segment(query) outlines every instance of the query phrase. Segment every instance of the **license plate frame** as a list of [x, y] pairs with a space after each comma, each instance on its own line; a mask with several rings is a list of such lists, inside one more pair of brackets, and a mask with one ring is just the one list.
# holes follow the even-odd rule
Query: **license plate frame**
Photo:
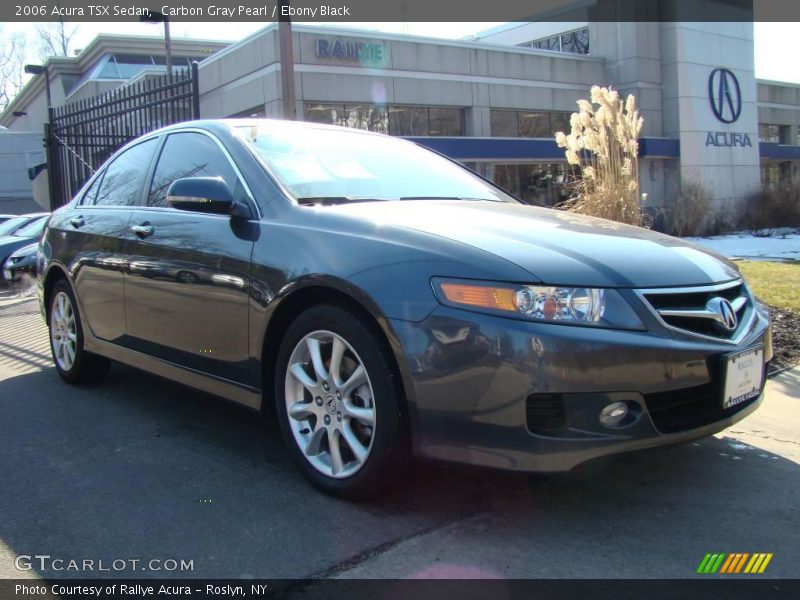
[[[728, 410], [759, 396], [762, 391], [764, 379], [764, 345], [757, 345], [726, 355], [724, 359], [724, 376], [721, 402], [723, 410]], [[751, 355], [753, 359], [751, 365], [746, 362]]]

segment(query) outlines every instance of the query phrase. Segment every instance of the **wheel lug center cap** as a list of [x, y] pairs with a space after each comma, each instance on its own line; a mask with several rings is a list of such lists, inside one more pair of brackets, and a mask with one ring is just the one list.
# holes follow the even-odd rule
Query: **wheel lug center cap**
[[335, 397], [331, 394], [327, 394], [324, 399], [324, 405], [326, 412], [330, 415], [334, 415], [337, 411], [337, 405]]

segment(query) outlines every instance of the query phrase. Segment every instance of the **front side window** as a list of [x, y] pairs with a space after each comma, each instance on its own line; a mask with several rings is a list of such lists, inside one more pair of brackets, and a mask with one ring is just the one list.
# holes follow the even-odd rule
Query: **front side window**
[[514, 202], [511, 198], [463, 168], [440, 156], [409, 142], [395, 138], [352, 131], [309, 127], [301, 130], [291, 124], [275, 124], [237, 127], [236, 131], [255, 151], [267, 165], [270, 170], [299, 201], [334, 198], [338, 201], [362, 200], [385, 200], [439, 198], [454, 199], [479, 199]]
[[229, 160], [213, 139], [204, 134], [188, 132], [169, 135], [159, 157], [147, 201], [147, 205], [153, 207], [166, 207], [166, 194], [171, 184], [178, 179], [190, 177], [221, 177], [235, 195], [241, 194], [243, 189]]
[[157, 144], [157, 139], [154, 138], [138, 144], [128, 149], [113, 160], [111, 164], [107, 167], [94, 202], [95, 205], [108, 206], [133, 206], [138, 204], [143, 184]]

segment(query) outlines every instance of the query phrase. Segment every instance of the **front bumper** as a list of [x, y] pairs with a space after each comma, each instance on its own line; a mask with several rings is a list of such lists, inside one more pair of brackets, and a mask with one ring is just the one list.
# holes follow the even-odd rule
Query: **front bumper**
[[[728, 409], [722, 410], [722, 366], [726, 355], [763, 344], [766, 361], [772, 356], [768, 314], [761, 305], [738, 345], [698, 339], [654, 326], [642, 332], [523, 322], [439, 306], [423, 322], [391, 321], [405, 356], [406, 383], [415, 453], [421, 457], [513, 470], [550, 472], [566, 471], [583, 462], [606, 455], [688, 441], [716, 433], [752, 413], [763, 400], [763, 379], [761, 395]], [[602, 408], [611, 402], [623, 400], [635, 409], [639, 417], [622, 428], [603, 427], [597, 418]]]
[[12, 261], [12, 256], [7, 259], [0, 270], [0, 279], [10, 282], [18, 281], [26, 274], [32, 277], [36, 276], [36, 262], [35, 257], [26, 257], [20, 260]]

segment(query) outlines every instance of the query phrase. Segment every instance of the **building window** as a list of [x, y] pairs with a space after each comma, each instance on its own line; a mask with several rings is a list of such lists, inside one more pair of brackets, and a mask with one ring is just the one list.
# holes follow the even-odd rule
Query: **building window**
[[529, 164], [490, 164], [488, 170], [490, 177], [498, 186], [531, 205], [552, 207], [562, 202], [568, 198], [568, 191], [565, 185], [569, 175], [569, 166], [564, 163], [533, 163]]
[[518, 46], [530, 48], [585, 55], [589, 54], [589, 32], [588, 27], [583, 28], [535, 40], [521, 44]]
[[552, 138], [558, 130], [567, 134], [570, 130], [569, 125], [570, 113], [565, 112], [490, 110], [491, 137]]
[[761, 167], [761, 180], [762, 186], [769, 188], [777, 188], [781, 180], [781, 171], [780, 164], [776, 162], [762, 162]]
[[780, 139], [780, 130], [779, 125], [759, 123], [759, 141], [766, 142], [779, 143]]
[[304, 108], [304, 117], [306, 121], [329, 124], [361, 129], [398, 136], [464, 136], [464, 109], [457, 108], [407, 106], [389, 106], [305, 103]]
[[266, 113], [265, 109], [263, 105], [259, 105], [250, 109], [245, 110], [229, 116], [228, 118], [266, 118]]
[[518, 137], [518, 119], [516, 111], [504, 110], [490, 110], [490, 129], [492, 137]]

